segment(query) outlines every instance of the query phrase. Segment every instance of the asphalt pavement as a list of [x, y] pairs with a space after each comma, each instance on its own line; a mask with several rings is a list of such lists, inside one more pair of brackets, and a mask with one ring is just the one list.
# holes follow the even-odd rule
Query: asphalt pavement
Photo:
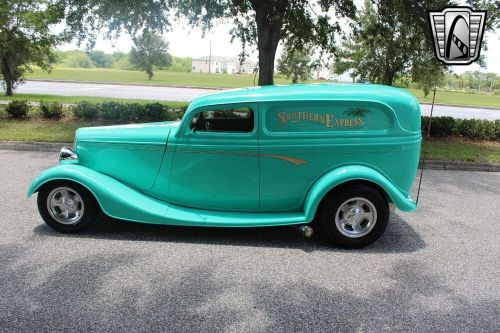
[[232, 229], [192, 228], [146, 225], [101, 218], [97, 224], [84, 233], [72, 235], [59, 234], [45, 225], [37, 212], [36, 197], [25, 199], [25, 193], [29, 183], [38, 172], [57, 163], [56, 153], [0, 151], [0, 332], [94, 331], [179, 332], [467, 332], [498, 332], [500, 325], [500, 256], [500, 221], [498, 217], [500, 193], [500, 173], [489, 173], [454, 171], [425, 171], [418, 211], [414, 213], [396, 213], [392, 217], [386, 233], [378, 242], [362, 250], [346, 250], [330, 246], [323, 239], [304, 239], [291, 228]]
[[[121, 98], [142, 99], [173, 101], [184, 101], [188, 102], [197, 97], [217, 90], [204, 89], [198, 88], [182, 88], [158, 86], [123, 85], [83, 83], [28, 81], [24, 84], [19, 86], [16, 90], [18, 93], [47, 94], [69, 96], [91, 96]], [[450, 116], [456, 118], [468, 119], [472, 118], [492, 120], [500, 119], [500, 105], [495, 109], [491, 109], [467, 107], [459, 107], [440, 105], [435, 105], [433, 115], [436, 116]], [[423, 115], [430, 115], [430, 105], [422, 104], [421, 109]]]

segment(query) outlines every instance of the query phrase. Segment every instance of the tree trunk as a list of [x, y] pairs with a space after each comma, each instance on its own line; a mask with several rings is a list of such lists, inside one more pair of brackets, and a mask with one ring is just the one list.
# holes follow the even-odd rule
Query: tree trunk
[[12, 96], [13, 94], [13, 87], [14, 83], [11, 71], [9, 65], [9, 59], [5, 56], [2, 60], [2, 66], [1, 70], [4, 82], [5, 82], [5, 86], [6, 90], [5, 94], [8, 96]]
[[277, 47], [281, 38], [281, 31], [283, 20], [283, 16], [289, 0], [277, 0], [273, 1], [265, 0], [260, 1], [255, 0], [251, 1], [256, 14], [256, 21], [258, 37], [259, 65], [259, 85], [271, 85], [275, 82], [273, 81], [274, 69], [274, 65]]
[[12, 96], [13, 94], [13, 85], [11, 80], [4, 77], [6, 88], [6, 96]]

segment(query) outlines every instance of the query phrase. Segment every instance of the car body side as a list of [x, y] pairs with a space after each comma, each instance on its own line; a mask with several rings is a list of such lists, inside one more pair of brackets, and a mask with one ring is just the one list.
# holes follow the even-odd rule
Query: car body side
[[[62, 179], [75, 181], [93, 193], [105, 214], [117, 218], [148, 223], [209, 226], [265, 226], [307, 223], [312, 221], [323, 198], [333, 189], [348, 182], [360, 181], [369, 183], [383, 191], [389, 203], [404, 211], [412, 211], [417, 207], [408, 194], [417, 170], [421, 141], [419, 104], [413, 96], [396, 88], [373, 85], [305, 85], [285, 87], [267, 87], [233, 90], [200, 97], [192, 102], [181, 121], [78, 129], [74, 148], [78, 156], [77, 162], [69, 160], [40, 174], [27, 191], [30, 196], [47, 182]], [[254, 111], [254, 130], [248, 133], [193, 132], [188, 124], [198, 112], [218, 106], [248, 107]]]

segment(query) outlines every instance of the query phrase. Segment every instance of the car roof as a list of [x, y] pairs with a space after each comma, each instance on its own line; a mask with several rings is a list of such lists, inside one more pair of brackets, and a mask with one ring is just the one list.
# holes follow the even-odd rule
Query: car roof
[[397, 105], [405, 104], [413, 107], [418, 106], [418, 102], [414, 96], [402, 89], [389, 86], [373, 84], [347, 84], [321, 83], [319, 84], [303, 84], [281, 85], [264, 86], [225, 90], [204, 95], [194, 99], [189, 106], [189, 110], [204, 106], [237, 103], [259, 102], [282, 101], [323, 101], [334, 100], [367, 101], [380, 102], [390, 105], [399, 104]]

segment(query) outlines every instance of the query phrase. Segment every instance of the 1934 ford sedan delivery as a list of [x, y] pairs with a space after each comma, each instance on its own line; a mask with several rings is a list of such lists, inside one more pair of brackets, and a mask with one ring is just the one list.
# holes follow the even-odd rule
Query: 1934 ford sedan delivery
[[296, 225], [307, 231], [313, 221], [336, 244], [347, 247], [360, 247], [375, 241], [385, 231], [392, 207], [411, 212], [417, 207], [408, 194], [416, 174], [421, 144], [420, 111], [418, 102], [412, 95], [400, 89], [378, 85], [319, 85], [272, 86], [230, 90], [206, 95], [192, 101], [181, 121], [84, 128], [77, 130], [73, 149], [62, 148], [59, 165], [43, 172], [30, 185], [28, 195], [38, 192], [38, 208], [47, 225], [64, 232], [77, 232], [93, 222], [99, 211], [114, 218], [147, 223], [192, 226], [242, 227]]

